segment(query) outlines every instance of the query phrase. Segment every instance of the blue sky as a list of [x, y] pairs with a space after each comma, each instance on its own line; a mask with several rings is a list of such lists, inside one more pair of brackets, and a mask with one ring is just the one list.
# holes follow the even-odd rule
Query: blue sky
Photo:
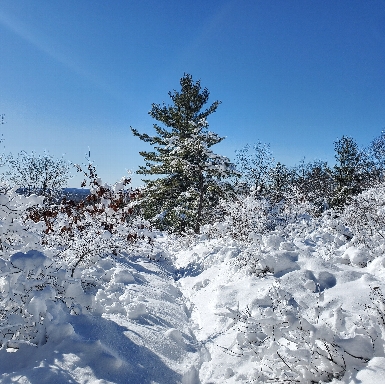
[[[353, 136], [360, 145], [366, 145], [385, 128], [385, 2], [381, 0], [264, 0], [195, 1], [179, 0], [103, 0], [2, 0], [0, 4], [0, 112], [5, 114], [6, 123], [2, 127], [5, 153], [22, 151], [42, 153], [45, 149], [58, 158], [65, 153], [65, 158], [76, 163], [84, 162], [88, 147], [103, 180], [113, 182], [125, 175], [127, 168], [135, 171], [142, 160], [137, 151], [148, 149], [147, 145], [131, 134], [130, 125], [142, 132], [152, 133], [153, 120], [147, 115], [152, 103], [169, 102], [168, 91], [179, 88], [179, 79], [188, 72], [210, 91], [211, 101], [222, 100], [216, 113], [209, 117], [210, 130], [228, 138], [217, 146], [216, 152], [235, 159], [234, 151], [249, 143], [270, 143], [275, 159], [292, 166], [303, 158], [333, 161], [333, 142], [343, 135]], [[75, 177], [69, 185], [79, 186], [79, 178]], [[134, 184], [140, 184], [140, 175], [133, 175]]]

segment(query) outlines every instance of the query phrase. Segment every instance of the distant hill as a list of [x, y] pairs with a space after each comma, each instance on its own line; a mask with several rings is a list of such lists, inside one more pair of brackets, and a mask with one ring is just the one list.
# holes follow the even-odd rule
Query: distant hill
[[[75, 201], [79, 201], [83, 199], [89, 195], [90, 193], [90, 189], [70, 188], [63, 188], [62, 191], [62, 196]], [[28, 195], [33, 192], [27, 190], [26, 188], [18, 188], [16, 192], [20, 194]], [[38, 193], [35, 190], [34, 193]]]
[[89, 195], [90, 191], [90, 189], [70, 188], [64, 188], [63, 191], [63, 195], [67, 197], [67, 198], [75, 201], [79, 201], [83, 199]]

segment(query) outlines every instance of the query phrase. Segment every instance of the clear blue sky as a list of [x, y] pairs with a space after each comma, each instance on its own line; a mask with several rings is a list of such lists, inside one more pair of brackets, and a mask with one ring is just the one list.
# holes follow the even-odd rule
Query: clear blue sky
[[[62, 156], [74, 162], [82, 162], [89, 148], [103, 180], [112, 182], [125, 175], [126, 169], [136, 170], [142, 159], [137, 152], [149, 147], [131, 134], [130, 126], [151, 134], [153, 121], [148, 114], [152, 103], [169, 102], [168, 91], [179, 88], [179, 80], [186, 71], [210, 91], [211, 101], [223, 101], [216, 113], [209, 118], [210, 129], [228, 138], [217, 146], [217, 152], [235, 158], [234, 151], [248, 143], [261, 142], [270, 143], [275, 158], [289, 165], [297, 164], [304, 156], [308, 160], [321, 159], [333, 161], [333, 142], [343, 135], [351, 135], [361, 145], [366, 145], [385, 128], [385, 0], [248, 0], [211, 1], [203, 0], [91, 0], [0, 0], [0, 112], [5, 114], [6, 123], [3, 127], [5, 153], [23, 150], [41, 153], [46, 150], [56, 157]], [[141, 183], [138, 174], [134, 179], [135, 184]], [[70, 185], [78, 187], [78, 177]]]

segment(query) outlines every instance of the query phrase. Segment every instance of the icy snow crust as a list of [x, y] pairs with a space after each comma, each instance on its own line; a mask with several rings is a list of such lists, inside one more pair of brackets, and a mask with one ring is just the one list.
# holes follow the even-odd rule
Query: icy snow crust
[[[291, 232], [275, 231], [252, 242], [242, 243], [229, 239], [179, 238], [159, 233], [153, 244], [157, 251], [157, 261], [150, 260], [146, 251], [99, 259], [91, 268], [80, 269], [71, 280], [63, 269], [51, 274], [59, 278], [40, 291], [33, 281], [44, 269], [49, 274], [51, 260], [40, 251], [17, 252], [7, 260], [0, 259], [0, 289], [3, 300], [12, 300], [26, 285], [28, 293], [23, 297], [31, 322], [46, 314], [45, 332], [38, 340], [9, 343], [0, 350], [0, 377], [2, 383], [180, 383], [184, 384], [290, 382], [385, 383], [384, 322], [385, 305], [378, 292], [385, 292], [385, 257], [380, 246], [374, 251], [352, 246], [341, 232], [315, 222]], [[7, 320], [17, 325], [18, 316]]]

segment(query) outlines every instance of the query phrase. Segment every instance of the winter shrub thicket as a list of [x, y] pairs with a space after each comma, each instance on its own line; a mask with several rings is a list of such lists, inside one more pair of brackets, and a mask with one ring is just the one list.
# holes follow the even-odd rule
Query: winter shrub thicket
[[47, 153], [40, 155], [33, 152], [29, 154], [24, 151], [20, 151], [17, 156], [9, 155], [6, 159], [7, 170], [5, 173], [6, 178], [11, 182], [13, 186], [20, 189], [22, 193], [28, 196], [32, 194], [40, 195], [52, 199], [60, 195], [61, 189], [65, 187], [70, 177], [70, 164], [62, 158], [57, 159]]
[[341, 218], [349, 228], [354, 236], [352, 240], [354, 243], [363, 244], [371, 248], [377, 247], [384, 243], [385, 237], [385, 185], [382, 183], [376, 187], [368, 189], [352, 199], [350, 203], [344, 210]]
[[86, 304], [77, 302], [82, 295], [74, 295], [74, 290], [69, 289], [69, 284], [80, 286], [80, 281], [70, 280], [69, 273], [62, 267], [42, 253], [43, 247], [40, 236], [45, 226], [41, 222], [35, 223], [27, 218], [29, 210], [43, 207], [43, 198], [35, 195], [26, 196], [18, 194], [7, 186], [3, 186], [0, 192], [1, 249], [0, 266], [0, 348], [18, 348], [21, 342], [36, 345], [44, 343], [47, 336], [48, 329], [53, 323], [57, 324], [64, 319], [65, 315], [76, 307], [85, 308]]
[[256, 192], [254, 191], [248, 195], [239, 195], [231, 201], [225, 200], [221, 201], [218, 208], [223, 219], [220, 216], [218, 221], [212, 224], [202, 227], [202, 232], [207, 234], [212, 237], [224, 237], [229, 236], [235, 239], [243, 241], [256, 240], [263, 234], [279, 229], [284, 229], [287, 225], [304, 221], [308, 221], [314, 216], [317, 209], [315, 205], [305, 199], [294, 189], [290, 192], [285, 193], [283, 198], [279, 201], [274, 203], [262, 196], [258, 196]]
[[0, 279], [0, 348], [19, 348], [20, 344], [25, 343], [35, 345], [40, 345], [45, 343], [51, 331], [58, 332], [58, 327], [69, 327], [65, 323], [66, 315], [86, 313], [92, 308], [92, 297], [84, 293], [80, 280], [71, 278], [67, 270], [57, 265], [54, 261], [38, 251], [31, 250], [26, 253], [18, 252], [10, 256], [9, 260], [0, 259], [0, 268], [2, 273]]
[[301, 202], [308, 202], [314, 205], [312, 209], [314, 214], [319, 215], [330, 207], [335, 189], [335, 184], [332, 169], [328, 166], [326, 162], [318, 161], [307, 163], [303, 161], [297, 166], [293, 167], [288, 167], [279, 162], [275, 163], [268, 146], [258, 143], [252, 147], [246, 146], [241, 150], [237, 152], [237, 166], [240, 173], [240, 177], [236, 179], [235, 188], [238, 193], [245, 195], [253, 194], [257, 198], [264, 198], [272, 204], [276, 204], [288, 199], [292, 194], [296, 199], [300, 198]]
[[252, 305], [242, 311], [228, 308], [228, 312], [221, 315], [232, 319], [226, 330], [237, 330], [235, 339], [231, 345], [222, 347], [225, 352], [233, 356], [252, 356], [255, 365], [254, 378], [257, 382], [307, 383], [326, 382], [342, 378], [348, 370], [358, 369], [366, 363], [377, 353], [381, 353], [381, 346], [375, 344], [375, 340], [381, 336], [382, 331], [378, 325], [378, 321], [384, 313], [384, 307], [375, 313], [379, 306], [377, 296], [373, 298], [373, 304], [364, 323], [361, 317], [347, 320], [339, 307], [335, 310], [331, 319], [319, 319], [324, 315], [322, 306], [323, 294], [319, 294], [315, 301], [319, 303], [313, 308], [313, 314], [304, 315], [293, 297], [279, 286], [272, 286], [270, 290], [263, 296], [253, 301]]
[[[33, 223], [32, 220], [26, 220], [27, 211], [33, 207], [43, 207], [43, 198], [35, 195], [27, 196], [19, 195], [15, 190], [9, 187], [9, 185], [3, 184], [0, 188], [0, 256], [6, 259], [14, 252], [40, 248], [41, 237], [39, 233], [42, 229], [42, 225]], [[30, 230], [33, 227], [36, 231], [35, 233]]]
[[268, 146], [258, 143], [252, 147], [248, 145], [237, 152], [237, 167], [241, 174], [237, 179], [235, 185], [236, 190], [243, 195], [249, 196], [253, 195], [259, 199], [266, 199], [271, 205], [282, 204], [291, 205], [290, 198], [295, 204], [299, 202], [313, 205], [308, 213], [314, 216], [319, 216], [328, 209], [332, 208], [341, 209], [346, 205], [350, 204], [351, 199], [367, 189], [382, 181], [385, 169], [384, 147], [385, 136], [383, 132], [379, 137], [372, 141], [369, 147], [360, 149], [352, 137], [344, 136], [334, 143], [336, 165], [330, 167], [325, 161], [301, 162], [298, 166], [288, 167], [279, 162], [275, 162]]
[[252, 239], [254, 235], [261, 234], [273, 228], [275, 223], [275, 218], [271, 208], [271, 204], [265, 199], [258, 199], [252, 196], [237, 196], [235, 200], [231, 202], [224, 200], [220, 202], [219, 208], [224, 215], [224, 220], [203, 227], [201, 232], [208, 234], [212, 237], [223, 237], [229, 235], [235, 239], [244, 240], [248, 240]]
[[77, 267], [81, 265], [85, 266], [104, 255], [111, 254], [116, 255], [119, 251], [128, 249], [129, 245], [139, 239], [146, 239], [151, 240], [152, 233], [147, 222], [134, 215], [136, 202], [139, 192], [130, 187], [130, 178], [123, 178], [112, 186], [106, 184], [98, 177], [94, 166], [90, 163], [84, 172], [80, 166], [77, 171], [84, 173], [85, 179], [82, 185], [90, 187], [90, 193], [83, 201], [77, 202], [64, 198], [60, 203], [41, 207], [32, 207], [29, 211], [29, 218], [36, 222], [43, 222], [42, 243], [46, 249], [50, 249], [56, 259], [65, 261], [71, 268], [71, 275], [73, 276]]
[[35, 345], [44, 344], [48, 337], [55, 337], [55, 334], [69, 331], [70, 325], [65, 322], [66, 316], [71, 314], [75, 315], [93, 311], [93, 298], [86, 288], [91, 282], [84, 280], [84, 268], [104, 257], [113, 257], [122, 251], [126, 251], [138, 241], [149, 242], [153, 235], [147, 223], [135, 214], [136, 197], [139, 192], [130, 188], [130, 178], [124, 178], [112, 186], [103, 183], [97, 175], [93, 165], [89, 164], [85, 171], [79, 166], [79, 172], [83, 172], [86, 179], [82, 185], [90, 187], [90, 194], [85, 200], [76, 202], [64, 198], [61, 202], [55, 203], [41, 196], [31, 195], [27, 196], [18, 194], [15, 190], [5, 185], [0, 190], [0, 238], [1, 242], [0, 257], [0, 348], [17, 348], [23, 343]]
[[[234, 187], [236, 194], [226, 199], [219, 200], [217, 207], [218, 216], [214, 222], [202, 227], [202, 232], [212, 236], [230, 236], [235, 239], [246, 241], [258, 238], [267, 232], [285, 228], [289, 225], [298, 224], [318, 218], [323, 218], [326, 212], [339, 220], [338, 228], [346, 226], [351, 230], [344, 229], [341, 233], [349, 241], [354, 234], [354, 242], [370, 246], [384, 238], [383, 189], [381, 182], [384, 172], [384, 133], [374, 140], [368, 148], [360, 149], [353, 138], [345, 136], [335, 142], [335, 152], [336, 164], [331, 168], [326, 162], [318, 161], [307, 163], [303, 161], [297, 166], [290, 168], [280, 163], [275, 163], [268, 145], [259, 144], [248, 146], [237, 152], [237, 166], [241, 175], [235, 179]], [[374, 190], [372, 185], [378, 185]]]

